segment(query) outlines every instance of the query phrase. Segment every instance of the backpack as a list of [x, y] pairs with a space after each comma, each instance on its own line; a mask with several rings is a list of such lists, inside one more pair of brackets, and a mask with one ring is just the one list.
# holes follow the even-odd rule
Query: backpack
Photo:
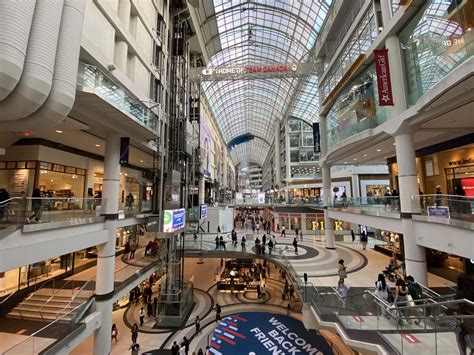
[[414, 282], [408, 284], [408, 290], [414, 301], [422, 298], [422, 294], [423, 294], [421, 286], [418, 283]]

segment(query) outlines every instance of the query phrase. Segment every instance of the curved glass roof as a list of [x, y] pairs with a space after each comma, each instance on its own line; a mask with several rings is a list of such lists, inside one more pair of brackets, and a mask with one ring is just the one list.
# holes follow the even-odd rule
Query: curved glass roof
[[[204, 13], [201, 26], [207, 49], [210, 55], [208, 67], [267, 65], [279, 63], [299, 63], [307, 61], [322, 26], [332, 0], [213, 0], [214, 9], [210, 9], [207, 4], [200, 9]], [[251, 134], [257, 138], [235, 146], [230, 153], [236, 163], [256, 163], [262, 166], [263, 162], [274, 139], [274, 124], [289, 115], [296, 116], [308, 122], [317, 120], [318, 101], [317, 92], [317, 79], [314, 75], [307, 78], [293, 78], [242, 80], [203, 82], [202, 86], [226, 143], [243, 134]]]

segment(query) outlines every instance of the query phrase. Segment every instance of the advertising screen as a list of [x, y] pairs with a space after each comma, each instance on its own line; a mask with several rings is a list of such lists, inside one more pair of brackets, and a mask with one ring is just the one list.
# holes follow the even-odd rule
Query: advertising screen
[[200, 205], [200, 219], [204, 219], [207, 218], [207, 205], [203, 204], [205, 205]]
[[173, 232], [182, 228], [185, 226], [185, 209], [183, 208], [184, 209], [168, 210], [164, 210], [163, 219], [164, 217], [163, 224], [163, 231], [166, 232]]

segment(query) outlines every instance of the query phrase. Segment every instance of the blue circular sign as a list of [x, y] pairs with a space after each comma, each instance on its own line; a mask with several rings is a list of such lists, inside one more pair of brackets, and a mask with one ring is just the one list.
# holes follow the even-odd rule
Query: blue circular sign
[[285, 315], [259, 312], [245, 312], [227, 316], [221, 320], [212, 335], [212, 339], [210, 345], [210, 353], [217, 355], [226, 354], [253, 355], [257, 354], [288, 355], [300, 355], [304, 354], [325, 355], [332, 355], [333, 353], [329, 345], [323, 337], [319, 335], [314, 331], [308, 331], [304, 328], [303, 323], [295, 319]]

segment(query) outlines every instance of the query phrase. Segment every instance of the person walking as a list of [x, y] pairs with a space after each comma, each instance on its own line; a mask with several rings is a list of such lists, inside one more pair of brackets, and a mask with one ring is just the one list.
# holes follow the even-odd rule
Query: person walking
[[142, 306], [139, 313], [140, 325], [141, 328], [144, 324], [145, 311], [144, 310]]
[[351, 235], [352, 243], [356, 242], [355, 241], [355, 234], [353, 230], [351, 228]]
[[115, 323], [112, 325], [111, 334], [111, 340], [114, 341], [114, 339], [116, 344], [118, 340], [118, 329]]
[[295, 249], [295, 254], [298, 254], [298, 244], [296, 236], [293, 241], [293, 245]]
[[137, 248], [137, 243], [133, 239], [130, 243], [130, 259], [133, 259], [135, 257], [135, 253]]
[[272, 239], [270, 239], [268, 243], [269, 250], [269, 254], [272, 255], [272, 251], [274, 246]]
[[195, 325], [196, 333], [197, 335], [200, 331], [200, 319], [199, 315], [197, 315], [195, 321]]
[[189, 341], [186, 337], [185, 335], [183, 338], [183, 341], [185, 349], [185, 354], [188, 355], [190, 342]]
[[281, 228], [281, 237], [286, 237], [286, 228], [287, 227], [283, 226]]
[[347, 278], [347, 273], [345, 264], [343, 259], [340, 259], [338, 263], [338, 272], [339, 280], [343, 285], [344, 283], [345, 278]]
[[242, 236], [241, 242], [242, 252], [246, 252], [246, 240], [245, 236]]
[[216, 250], [220, 248], [220, 242], [219, 237], [220, 236], [216, 235], [215, 240], [215, 248]]
[[136, 323], [134, 323], [131, 329], [131, 336], [132, 344], [136, 344], [137, 343], [138, 333], [138, 327]]
[[171, 349], [171, 354], [174, 355], [178, 355], [179, 353], [180, 348], [176, 341], [174, 341], [172, 346]]
[[362, 245], [363, 250], [366, 250], [367, 245], [368, 241], [367, 231], [361, 231], [360, 236], [360, 241]]
[[33, 213], [30, 217], [26, 219], [26, 223], [29, 224], [34, 217], [36, 222], [41, 222], [42, 210], [42, 202], [40, 189], [36, 188], [33, 190], [32, 197], [32, 207]]
[[220, 321], [221, 319], [221, 307], [217, 302], [215, 306], [216, 308], [216, 322]]
[[303, 241], [303, 233], [304, 232], [300, 231], [300, 241]]
[[266, 234], [263, 234], [262, 239], [262, 244], [265, 245], [266, 243], [266, 238], [267, 240]]
[[130, 241], [128, 240], [125, 245], [124, 250], [124, 259], [127, 260], [129, 259], [130, 249]]
[[129, 211], [133, 210], [134, 198], [132, 194], [133, 193], [129, 193], [126, 198], [126, 203]]
[[220, 242], [220, 248], [224, 250], [226, 250], [226, 247], [224, 239], [222, 235], [221, 235], [219, 240]]

